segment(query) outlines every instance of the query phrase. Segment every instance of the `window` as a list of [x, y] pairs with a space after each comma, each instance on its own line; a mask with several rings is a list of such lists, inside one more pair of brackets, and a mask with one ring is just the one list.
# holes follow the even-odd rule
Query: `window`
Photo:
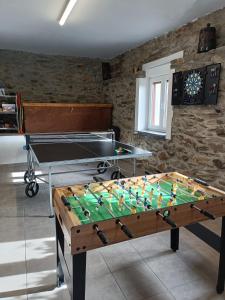
[[150, 130], [157, 131], [166, 133], [167, 108], [168, 106], [168, 93], [169, 79], [166, 75], [166, 77], [160, 76], [149, 81], [150, 86], [149, 91], [150, 89], [150, 92], [148, 96], [149, 97], [148, 102], [149, 100], [149, 109], [148, 124], [147, 129]]
[[142, 69], [145, 71], [145, 78], [137, 78], [136, 89], [136, 100], [135, 123], [135, 130], [139, 132], [154, 134], [156, 135], [165, 137], [169, 139], [171, 135], [172, 111], [171, 101], [172, 85], [172, 75], [175, 70], [172, 70], [170, 66], [172, 60], [183, 57], [183, 52], [179, 52], [168, 57], [143, 65]]

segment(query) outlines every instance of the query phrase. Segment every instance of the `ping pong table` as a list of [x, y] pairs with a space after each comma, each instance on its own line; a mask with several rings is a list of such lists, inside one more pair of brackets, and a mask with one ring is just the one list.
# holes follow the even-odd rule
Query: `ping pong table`
[[[107, 132], [70, 133], [56, 134], [45, 134], [25, 135], [26, 140], [27, 160], [27, 170], [24, 175], [24, 180], [27, 184], [25, 190], [26, 195], [29, 197], [33, 197], [38, 194], [39, 189], [38, 180], [49, 185], [49, 195], [51, 216], [54, 215], [52, 204], [52, 176], [57, 175], [94, 170], [101, 174], [110, 169], [114, 170], [110, 178], [112, 179], [120, 178], [124, 176], [121, 171], [122, 169], [119, 165], [119, 160], [129, 159], [133, 159], [133, 176], [136, 172], [136, 159], [139, 158], [150, 157], [153, 153], [133, 146], [122, 143], [115, 140], [113, 131]], [[83, 165], [89, 163], [98, 163], [97, 167], [80, 168], [72, 170], [54, 171], [56, 167], [61, 167], [71, 165]], [[36, 167], [47, 169], [47, 173], [40, 173], [36, 172]]]

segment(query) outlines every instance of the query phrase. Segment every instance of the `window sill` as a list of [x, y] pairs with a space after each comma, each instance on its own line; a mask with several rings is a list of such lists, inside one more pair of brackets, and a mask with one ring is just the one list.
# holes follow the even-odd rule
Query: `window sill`
[[166, 139], [166, 133], [158, 132], [154, 131], [147, 130], [143, 131], [137, 131], [134, 133], [139, 135], [152, 137], [160, 139]]

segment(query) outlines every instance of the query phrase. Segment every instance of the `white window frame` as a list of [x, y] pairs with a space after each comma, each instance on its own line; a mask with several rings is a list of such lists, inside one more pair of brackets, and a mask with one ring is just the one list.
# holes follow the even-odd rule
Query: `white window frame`
[[[171, 61], [176, 59], [183, 58], [183, 51], [181, 51], [176, 53], [158, 60], [153, 61], [142, 66], [142, 70], [145, 71], [145, 77], [136, 79], [136, 94], [135, 117], [135, 132], [148, 133], [164, 137], [167, 139], [171, 139], [171, 128], [172, 123], [173, 111], [171, 103], [172, 95], [172, 82], [173, 74], [175, 70], [171, 68]], [[150, 83], [155, 81], [160, 77], [164, 79], [164, 84], [167, 79], [169, 81], [168, 92], [167, 112], [166, 121], [166, 131], [161, 128], [150, 128], [148, 123], [150, 115], [150, 103], [149, 99], [151, 91], [151, 85]], [[163, 97], [163, 95], [160, 96]]]

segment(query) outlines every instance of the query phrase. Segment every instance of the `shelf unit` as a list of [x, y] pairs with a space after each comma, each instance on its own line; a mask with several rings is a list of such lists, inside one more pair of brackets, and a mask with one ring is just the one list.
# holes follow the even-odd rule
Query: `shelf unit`
[[[0, 133], [6, 134], [11, 133], [19, 133], [20, 131], [20, 122], [21, 102], [20, 95], [18, 94], [14, 94], [16, 95], [0, 95]], [[3, 111], [3, 108], [4, 104], [11, 104], [15, 105], [15, 111]]]

